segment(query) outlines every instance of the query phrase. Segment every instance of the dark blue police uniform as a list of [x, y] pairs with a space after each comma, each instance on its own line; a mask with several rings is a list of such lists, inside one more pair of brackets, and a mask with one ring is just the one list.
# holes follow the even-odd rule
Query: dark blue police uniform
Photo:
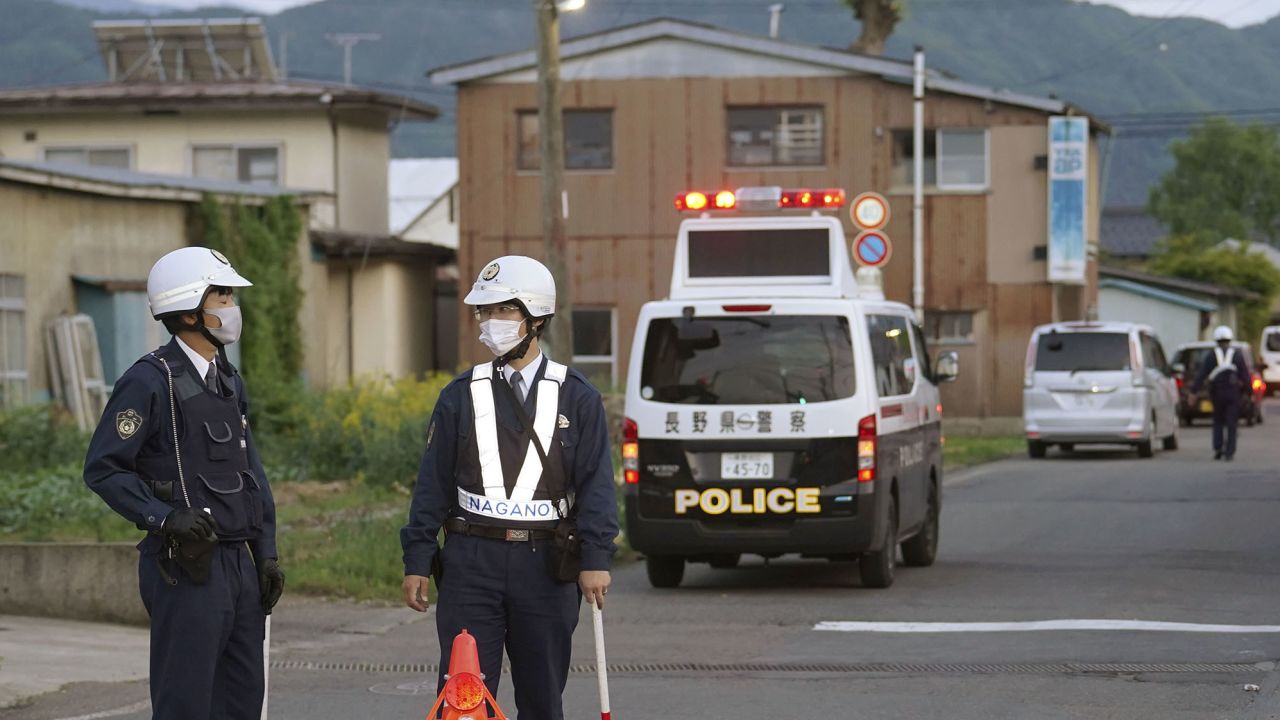
[[[150, 683], [153, 717], [158, 720], [258, 720], [264, 691], [263, 645], [265, 622], [255, 561], [276, 558], [274, 501], [247, 423], [248, 403], [243, 382], [235, 368], [218, 361], [218, 388], [209, 387], [175, 340], [137, 362], [118, 381], [91, 441], [84, 469], [85, 483], [121, 515], [149, 534], [138, 544], [140, 593], [151, 619]], [[208, 580], [200, 585], [174, 561], [160, 527], [170, 511], [181, 507], [207, 508], [213, 517], [219, 542], [213, 550]], [[174, 428], [186, 484], [180, 482]], [[165, 362], [172, 377], [172, 406]]]
[[1220, 364], [1216, 348], [1208, 352], [1199, 370], [1193, 388], [1198, 392], [1208, 380], [1210, 397], [1213, 407], [1213, 447], [1216, 453], [1230, 459], [1234, 457], [1237, 447], [1237, 429], [1244, 393], [1249, 386], [1250, 375], [1239, 348], [1232, 348], [1232, 357], [1223, 369], [1214, 374]]
[[[455, 635], [465, 628], [476, 638], [485, 683], [497, 695], [504, 646], [509, 657], [520, 720], [560, 720], [563, 716], [561, 697], [569, 674], [572, 635], [577, 625], [581, 596], [576, 582], [557, 582], [549, 566], [550, 533], [558, 518], [552, 509], [557, 499], [548, 473], [557, 472], [574, 511], [582, 544], [582, 570], [609, 570], [618, 530], [613, 472], [606, 418], [601, 395], [580, 373], [563, 367], [554, 408], [540, 408], [558, 366], [548, 360], [540, 364], [524, 406], [536, 429], [546, 417], [555, 421], [546, 450], [549, 468], [538, 477], [524, 466], [540, 467], [510, 393], [496, 385], [504, 382], [500, 371], [480, 379], [489, 364], [459, 376], [442, 391], [433, 413], [407, 525], [401, 531], [406, 575], [429, 576], [438, 552], [444, 578], [438, 581], [437, 626], [441, 648], [441, 685]], [[487, 396], [496, 417], [476, 419], [477, 392]], [[447, 537], [443, 550], [437, 546], [437, 533], [445, 525]]]

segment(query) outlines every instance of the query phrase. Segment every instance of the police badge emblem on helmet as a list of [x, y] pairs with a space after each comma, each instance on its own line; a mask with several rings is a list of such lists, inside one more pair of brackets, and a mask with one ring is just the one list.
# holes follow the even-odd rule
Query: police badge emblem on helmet
[[488, 281], [496, 277], [500, 270], [500, 267], [498, 263], [492, 263], [484, 270], [481, 276], [483, 280]]
[[130, 409], [125, 411], [118, 413], [116, 419], [116, 425], [118, 434], [122, 440], [127, 440], [133, 436], [141, 427], [143, 419], [135, 410]]

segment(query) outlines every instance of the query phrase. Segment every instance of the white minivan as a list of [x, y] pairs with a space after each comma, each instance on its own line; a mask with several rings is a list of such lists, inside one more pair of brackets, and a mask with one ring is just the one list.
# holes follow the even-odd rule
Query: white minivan
[[[681, 222], [669, 298], [644, 304], [636, 326], [626, 387], [623, 456], [626, 526], [631, 546], [645, 555], [649, 579], [655, 587], [679, 586], [687, 562], [704, 562], [720, 568], [735, 566], [744, 553], [774, 558], [786, 554], [858, 562], [863, 585], [887, 588], [893, 581], [899, 546], [907, 565], [930, 566], [937, 552], [942, 485], [941, 408], [937, 383], [954, 379], [959, 369], [954, 353], [943, 353], [934, 364], [909, 307], [884, 300], [876, 272], [862, 271], [855, 282], [841, 221], [817, 211], [839, 205], [812, 207], [799, 216], [780, 212], [788, 197], [802, 200], [813, 192], [758, 188], [738, 191], [732, 202], [717, 194], [717, 204], [733, 207]], [[677, 201], [677, 206], [707, 207], [703, 200]], [[749, 215], [752, 206], [767, 208], [765, 215]]]
[[1261, 368], [1262, 379], [1266, 383], [1269, 395], [1280, 393], [1280, 325], [1264, 327], [1259, 345], [1259, 357], [1261, 361]]
[[1148, 326], [1118, 322], [1066, 322], [1039, 326], [1034, 330], [1027, 349], [1024, 397], [1024, 423], [1029, 453], [1032, 458], [1043, 458], [1053, 444], [1068, 452], [1082, 444], [1127, 444], [1135, 447], [1141, 457], [1152, 457], [1155, 442], [1159, 441], [1166, 450], [1178, 449], [1177, 384], [1160, 343]]

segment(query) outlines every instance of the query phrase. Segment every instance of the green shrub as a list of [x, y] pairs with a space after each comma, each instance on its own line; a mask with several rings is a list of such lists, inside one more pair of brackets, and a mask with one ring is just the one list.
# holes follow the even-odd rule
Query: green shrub
[[33, 405], [0, 412], [0, 458], [4, 458], [0, 468], [0, 479], [7, 473], [29, 471], [83, 460], [88, 446], [88, 435], [79, 431], [73, 418], [63, 410], [53, 405]]
[[83, 481], [81, 463], [70, 463], [58, 466], [19, 472], [9, 472], [0, 477], [0, 535], [28, 541], [72, 540], [115, 540], [135, 537], [139, 534], [136, 528], [115, 513], [95, 494], [86, 487]]
[[445, 374], [434, 374], [425, 379], [371, 380], [304, 398], [298, 411], [301, 420], [291, 429], [278, 431], [269, 427], [256, 436], [271, 478], [306, 480], [360, 480], [372, 486], [387, 487], [394, 485], [409, 487], [414, 481], [424, 448], [427, 425], [440, 392], [452, 378]]

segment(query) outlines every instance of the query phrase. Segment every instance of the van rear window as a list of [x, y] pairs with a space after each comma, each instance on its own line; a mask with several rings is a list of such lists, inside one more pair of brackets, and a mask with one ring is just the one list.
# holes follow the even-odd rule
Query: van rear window
[[654, 402], [709, 405], [746, 404], [800, 404], [829, 401], [850, 397], [855, 393], [854, 364], [850, 327], [847, 318], [835, 316], [766, 316], [665, 318], [652, 320], [647, 335], [641, 373], [641, 396]]
[[1270, 352], [1280, 352], [1280, 332], [1272, 332], [1267, 335], [1266, 344], [1266, 350]]
[[1109, 332], [1083, 333], [1072, 332], [1068, 333], [1047, 333], [1039, 336], [1034, 369], [1041, 371], [1115, 371], [1131, 369], [1131, 359], [1128, 334]]

